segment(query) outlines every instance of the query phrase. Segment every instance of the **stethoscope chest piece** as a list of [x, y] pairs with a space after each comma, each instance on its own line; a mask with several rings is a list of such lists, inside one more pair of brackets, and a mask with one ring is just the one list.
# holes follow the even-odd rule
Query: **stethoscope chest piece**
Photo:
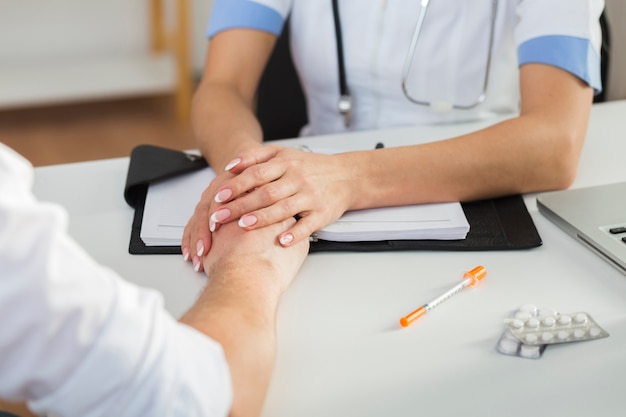
[[346, 127], [350, 126], [352, 107], [352, 98], [350, 94], [341, 94], [338, 103], [338, 112], [344, 116], [344, 122]]

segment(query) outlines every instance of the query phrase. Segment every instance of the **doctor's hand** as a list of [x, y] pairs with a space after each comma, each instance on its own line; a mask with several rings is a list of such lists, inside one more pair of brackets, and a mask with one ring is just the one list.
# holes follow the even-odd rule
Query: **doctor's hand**
[[[216, 175], [201, 195], [192, 215], [186, 224], [181, 242], [181, 248], [183, 259], [187, 262], [191, 261], [195, 272], [203, 271], [203, 264], [202, 259], [209, 251], [212, 245], [212, 236], [211, 232], [215, 230], [216, 223], [210, 220], [210, 214], [214, 212], [220, 204], [215, 201], [216, 190], [220, 189], [222, 184], [233, 177], [236, 174], [229, 172], [236, 164], [235, 162], [227, 163], [225, 168], [221, 170], [216, 170]], [[245, 160], [248, 166], [258, 162], [266, 161], [266, 153], [254, 151], [257, 149], [263, 149], [263, 144], [254, 142], [256, 143], [246, 145], [238, 152], [250, 156]], [[264, 159], [262, 160], [254, 158], [258, 152]], [[240, 157], [234, 161], [241, 162]]]
[[184, 261], [192, 261], [194, 270], [198, 272], [203, 270], [203, 265], [202, 258], [210, 249], [212, 245], [212, 235], [210, 229], [210, 213], [215, 210], [218, 204], [214, 202], [214, 197], [217, 191], [225, 183], [234, 176], [231, 172], [225, 171], [218, 174], [211, 182], [202, 194], [199, 201], [196, 206], [194, 212], [185, 227], [181, 243], [181, 247]]
[[294, 217], [299, 217], [297, 223], [279, 235], [280, 245], [287, 246], [308, 238], [314, 232], [337, 220], [354, 203], [356, 194], [354, 176], [347, 154], [325, 155], [276, 146], [265, 146], [243, 154], [230, 164], [230, 172], [236, 175], [220, 184], [215, 195], [215, 201], [220, 203], [216, 210], [210, 213], [210, 218], [217, 228], [222, 224], [237, 220], [239, 226], [247, 230], [253, 230]]

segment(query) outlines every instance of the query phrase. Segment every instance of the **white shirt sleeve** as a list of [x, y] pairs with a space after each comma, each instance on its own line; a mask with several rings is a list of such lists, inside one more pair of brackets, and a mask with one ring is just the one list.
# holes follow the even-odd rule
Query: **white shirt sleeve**
[[0, 397], [15, 401], [27, 401], [33, 412], [59, 416], [226, 416], [232, 404], [232, 388], [228, 368], [220, 345], [195, 329], [177, 322], [164, 310], [162, 296], [154, 290], [140, 288], [125, 281], [110, 269], [98, 265], [66, 234], [67, 215], [61, 207], [36, 201], [30, 190], [33, 177], [32, 167], [23, 159], [0, 143], [0, 315], [2, 322], [0, 343]]

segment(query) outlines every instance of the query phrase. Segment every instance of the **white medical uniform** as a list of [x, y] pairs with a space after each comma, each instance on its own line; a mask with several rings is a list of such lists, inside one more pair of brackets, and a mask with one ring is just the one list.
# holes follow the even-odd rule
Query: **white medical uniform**
[[32, 167], [19, 155], [0, 142], [0, 398], [15, 401], [26, 401], [34, 412], [51, 416], [151, 416], [227, 416], [231, 407], [232, 391], [230, 376], [221, 346], [193, 328], [177, 322], [164, 310], [162, 296], [155, 291], [139, 288], [123, 280], [112, 271], [97, 264], [67, 234], [67, 214], [59, 206], [37, 202], [30, 190], [33, 180]]
[[[339, 0], [339, 4], [348, 87], [353, 97], [353, 120], [350, 128], [345, 128], [343, 118], [338, 111], [339, 88], [335, 30], [330, 0], [215, 0], [207, 32], [209, 38], [222, 31], [232, 28], [250, 28], [279, 34], [286, 18], [290, 14], [292, 54], [305, 91], [309, 119], [308, 134], [321, 134], [356, 129], [371, 129], [427, 123], [437, 123], [479, 119], [498, 114], [516, 114], [519, 110], [519, 66], [528, 63], [543, 63], [561, 68], [577, 76], [597, 91], [601, 91], [600, 60], [601, 33], [599, 18], [604, 6], [604, 0], [499, 0], [495, 16], [493, 44], [485, 102], [470, 110], [437, 111], [430, 107], [414, 104], [404, 96], [401, 85], [402, 71], [420, 8], [420, 0]], [[464, 105], [473, 103], [482, 92], [492, 18], [491, 0], [431, 0], [416, 49], [416, 55], [409, 76], [409, 91], [416, 100]]]

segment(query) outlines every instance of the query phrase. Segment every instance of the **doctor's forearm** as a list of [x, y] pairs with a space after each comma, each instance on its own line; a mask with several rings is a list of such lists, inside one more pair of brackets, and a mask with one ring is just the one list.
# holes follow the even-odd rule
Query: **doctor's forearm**
[[19, 403], [7, 402], [0, 399], [0, 412], [6, 412], [19, 417], [36, 417], [35, 413], [32, 413], [25, 403]]
[[524, 65], [521, 70], [521, 82], [522, 100], [521, 115], [476, 132], [452, 139], [397, 149], [387, 149], [345, 155], [355, 160], [345, 162], [360, 169], [354, 175], [353, 190], [359, 190], [351, 208], [449, 201], [466, 201], [503, 195], [566, 188], [574, 181], [586, 134], [593, 94], [593, 90], [576, 77], [559, 69], [543, 65]]
[[244, 149], [262, 144], [262, 130], [249, 104], [232, 90], [222, 85], [205, 82], [200, 87], [195, 94], [192, 109], [192, 123], [197, 144], [202, 154], [216, 171], [220, 171], [235, 157]]
[[507, 121], [484, 130], [457, 138], [420, 145], [358, 153], [351, 155], [356, 161], [348, 162], [359, 167], [359, 172], [355, 174], [354, 189], [360, 190], [353, 202], [352, 209], [378, 206], [453, 201], [466, 201], [510, 194], [561, 188], [569, 186], [574, 177], [583, 140], [579, 133], [571, 133], [532, 117], [523, 117]]

